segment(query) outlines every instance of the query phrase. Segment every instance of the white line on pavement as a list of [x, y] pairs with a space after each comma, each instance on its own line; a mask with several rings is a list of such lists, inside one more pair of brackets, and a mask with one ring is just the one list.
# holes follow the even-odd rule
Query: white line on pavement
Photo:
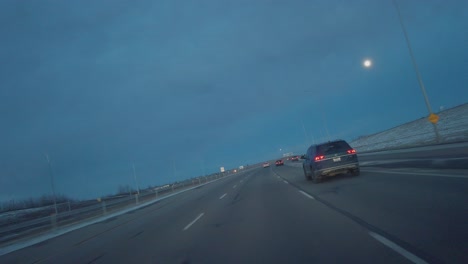
[[233, 189], [237, 187], [237, 185], [235, 185], [234, 184]]
[[382, 236], [376, 233], [372, 232], [369, 231], [369, 235], [386, 246], [403, 256], [414, 263], [421, 264], [427, 264], [427, 262], [415, 255], [401, 247], [393, 242]]
[[223, 194], [220, 198], [219, 196], [219, 199], [222, 199], [228, 194], [227, 193]]
[[288, 184], [290, 183], [285, 180], [283, 180], [284, 183]]
[[309, 198], [314, 200], [316, 199], [312, 196], [303, 191], [299, 190], [300, 193]]
[[197, 221], [202, 217], [203, 217], [204, 213], [202, 213], [198, 215], [197, 218], [196, 218], [186, 226], [183, 230], [184, 231], [188, 229]]
[[442, 174], [426, 173], [416, 172], [396, 171], [377, 170], [361, 169], [363, 171], [375, 172], [382, 173], [394, 174], [411, 175], [431, 176], [438, 177], [460, 178], [463, 178], [468, 179], [468, 176], [456, 175]]

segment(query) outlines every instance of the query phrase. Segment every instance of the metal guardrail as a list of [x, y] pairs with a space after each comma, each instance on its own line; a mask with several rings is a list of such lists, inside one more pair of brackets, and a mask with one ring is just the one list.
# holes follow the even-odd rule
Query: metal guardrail
[[437, 141], [433, 134], [425, 132], [423, 133], [416, 133], [409, 135], [401, 136], [395, 135], [395, 137], [385, 140], [381, 140], [377, 137], [372, 138], [372, 136], [367, 140], [357, 140], [349, 144], [358, 150], [365, 151], [377, 151], [389, 149], [402, 148], [415, 147], [427, 145], [452, 143], [468, 141], [468, 132], [465, 130], [461, 130], [459, 131], [455, 130], [450, 134], [441, 136], [439, 141]]
[[[139, 195], [135, 194], [124, 196], [117, 196], [104, 198], [101, 200], [90, 201], [90, 200], [77, 203], [73, 203], [71, 207], [67, 206], [69, 208], [76, 208], [70, 211], [65, 210], [56, 214], [51, 209], [46, 206], [40, 217], [23, 221], [17, 223], [0, 225], [0, 245], [33, 235], [53, 230], [57, 228], [79, 222], [84, 220], [102, 216], [111, 212], [115, 212], [138, 204], [142, 202], [157, 198], [181, 190], [210, 182], [214, 180], [230, 175], [228, 174], [221, 175], [215, 174], [216, 175], [206, 176], [170, 185], [168, 187], [156, 190], [154, 189], [142, 191]], [[44, 212], [53, 212], [47, 216], [43, 216]]]
[[468, 128], [466, 124], [468, 124], [468, 104], [464, 104], [459, 106], [440, 112], [440, 120], [438, 123], [438, 128], [440, 137], [438, 142], [432, 125], [426, 118], [422, 118], [371, 135], [361, 137], [350, 142], [351, 146], [361, 152], [366, 151], [375, 151], [413, 147], [436, 144], [463, 142], [468, 141]]

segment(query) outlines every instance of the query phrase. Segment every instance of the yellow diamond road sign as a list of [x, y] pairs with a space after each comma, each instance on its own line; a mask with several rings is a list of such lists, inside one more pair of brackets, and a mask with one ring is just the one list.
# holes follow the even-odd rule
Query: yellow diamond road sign
[[428, 118], [429, 121], [434, 124], [438, 122], [439, 118], [439, 116], [433, 113], [431, 113]]

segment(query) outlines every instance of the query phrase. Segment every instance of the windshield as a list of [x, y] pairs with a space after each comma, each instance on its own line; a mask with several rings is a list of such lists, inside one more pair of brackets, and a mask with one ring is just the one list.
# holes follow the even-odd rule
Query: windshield
[[0, 0], [0, 263], [331, 263], [468, 263], [468, 5], [466, 0], [145, 0]]
[[342, 141], [336, 141], [338, 142], [329, 143], [317, 146], [317, 155], [326, 155], [340, 153], [344, 152], [344, 153], [348, 152], [346, 151], [351, 149], [351, 148], [346, 142]]

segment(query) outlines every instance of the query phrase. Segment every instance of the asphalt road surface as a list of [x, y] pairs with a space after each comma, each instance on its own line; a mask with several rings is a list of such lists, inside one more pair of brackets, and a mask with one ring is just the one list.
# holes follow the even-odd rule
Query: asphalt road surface
[[238, 174], [164, 200], [141, 209], [98, 223], [5, 255], [0, 256], [0, 263], [468, 263], [468, 174], [466, 170], [364, 167], [360, 176], [340, 175], [316, 184], [306, 181], [300, 167], [287, 162], [285, 166], [255, 169], [248, 172]]

